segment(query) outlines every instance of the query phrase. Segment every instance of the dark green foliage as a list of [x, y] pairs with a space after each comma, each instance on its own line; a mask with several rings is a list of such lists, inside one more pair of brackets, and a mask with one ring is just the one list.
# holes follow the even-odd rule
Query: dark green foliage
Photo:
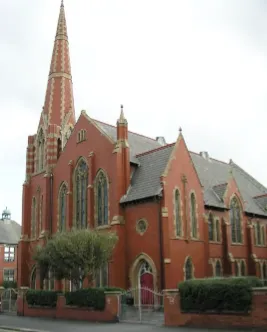
[[81, 307], [92, 308], [95, 310], [101, 311], [105, 309], [105, 293], [104, 289], [98, 288], [90, 288], [86, 289], [82, 289], [72, 292], [66, 292], [65, 295], [66, 301], [66, 305], [75, 306]]
[[14, 281], [4, 281], [2, 285], [5, 289], [11, 288], [16, 289], [17, 287], [17, 283]]
[[116, 291], [124, 293], [125, 291], [124, 289], [117, 287], [103, 287], [99, 289], [102, 289], [106, 292], [114, 292]]
[[28, 304], [28, 305], [33, 306], [55, 307], [56, 307], [57, 299], [57, 295], [61, 292], [54, 291], [34, 290], [28, 290], [26, 294], [26, 300]]
[[262, 285], [261, 281], [255, 277], [235, 277], [233, 278], [219, 278], [197, 279], [190, 280], [180, 283], [178, 286], [180, 294], [181, 305], [181, 309], [186, 312], [205, 312], [209, 311], [216, 312], [247, 312], [250, 310], [252, 301], [252, 287], [261, 287]]

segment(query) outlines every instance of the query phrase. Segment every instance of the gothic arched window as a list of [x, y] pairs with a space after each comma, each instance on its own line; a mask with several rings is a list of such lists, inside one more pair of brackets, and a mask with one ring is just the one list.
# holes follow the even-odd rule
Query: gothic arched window
[[36, 289], [36, 266], [34, 266], [32, 270], [30, 281], [30, 288], [32, 289]]
[[220, 229], [220, 221], [218, 220], [216, 220], [216, 241], [219, 242], [221, 238], [220, 235], [221, 234]]
[[215, 235], [214, 237], [215, 233], [214, 226], [214, 221], [213, 214], [211, 213], [209, 214], [208, 223], [209, 235], [209, 239], [210, 241], [214, 241], [215, 239]]
[[43, 170], [45, 165], [44, 166], [45, 160], [45, 139], [44, 134], [42, 129], [41, 129], [38, 136], [37, 143], [37, 154], [38, 152], [37, 161], [37, 171], [41, 171]]
[[96, 276], [96, 287], [107, 287], [108, 285], [108, 263], [107, 263], [103, 265], [97, 273]]
[[65, 230], [66, 228], [66, 222], [67, 204], [67, 188], [66, 184], [63, 184], [60, 189], [59, 194], [59, 231], [61, 232]]
[[97, 176], [96, 178], [95, 185], [96, 208], [96, 220], [97, 226], [108, 225], [108, 181], [106, 176], [103, 171], [100, 171]]
[[189, 280], [193, 278], [193, 266], [192, 259], [189, 257], [188, 257], [185, 264], [185, 280]]
[[234, 265], [235, 271], [235, 275], [238, 276], [240, 275], [239, 267], [238, 262], [235, 261]]
[[221, 264], [219, 260], [216, 261], [215, 270], [215, 276], [217, 277], [221, 277], [222, 275], [222, 273]]
[[192, 193], [190, 198], [191, 206], [191, 233], [193, 238], [197, 238], [197, 224], [196, 207], [196, 200], [195, 195], [196, 194]]
[[175, 192], [175, 198], [174, 196], [175, 202], [175, 228], [176, 236], [181, 236], [182, 231], [181, 224], [181, 209], [180, 198], [180, 194], [178, 189], [176, 189]]
[[83, 159], [81, 159], [76, 168], [75, 175], [75, 181], [76, 185], [75, 194], [75, 204], [76, 218], [76, 222], [77, 228], [86, 228], [87, 226], [87, 197], [88, 175], [88, 167], [86, 163]]
[[246, 274], [246, 266], [244, 261], [242, 259], [240, 267], [240, 272], [241, 276], [245, 276]]
[[230, 220], [231, 228], [232, 242], [235, 243], [242, 243], [242, 239], [241, 220], [241, 215], [240, 206], [238, 201], [237, 198], [234, 197], [231, 201], [230, 208]]
[[32, 205], [31, 209], [32, 207], [31, 216], [31, 237], [34, 238], [36, 237], [36, 211], [37, 213], [36, 208], [36, 199], [37, 198], [33, 197], [32, 201]]

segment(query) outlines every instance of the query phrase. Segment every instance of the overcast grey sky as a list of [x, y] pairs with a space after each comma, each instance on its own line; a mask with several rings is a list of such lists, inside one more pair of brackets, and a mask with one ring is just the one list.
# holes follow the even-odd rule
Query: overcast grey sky
[[[267, 114], [267, 1], [261, 0], [65, 0], [77, 119], [83, 108], [92, 117], [114, 125], [119, 115], [121, 102], [124, 106], [130, 130], [152, 137], [164, 136], [170, 144], [176, 139], [181, 125], [189, 149], [195, 152], [208, 151], [212, 157], [228, 162], [230, 158], [267, 186], [267, 148], [266, 144]], [[47, 79], [61, 0], [0, 0], [0, 108], [2, 116], [0, 137], [1, 165], [0, 209], [10, 208], [14, 219], [21, 223], [21, 208], [22, 186], [25, 176], [25, 165], [27, 136], [36, 132], [40, 114], [44, 102]]]

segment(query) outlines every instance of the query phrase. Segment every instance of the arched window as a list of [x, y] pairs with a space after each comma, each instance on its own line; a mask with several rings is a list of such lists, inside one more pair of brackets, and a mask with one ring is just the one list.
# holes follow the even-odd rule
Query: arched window
[[96, 275], [96, 287], [107, 287], [108, 285], [108, 264], [105, 264], [98, 272]]
[[176, 190], [175, 191], [175, 226], [176, 236], [181, 236], [181, 217], [180, 200], [180, 194], [178, 189]]
[[40, 204], [39, 211], [40, 209], [39, 216], [39, 233], [41, 233], [43, 226], [43, 195], [41, 195], [40, 200]]
[[185, 265], [185, 280], [189, 280], [193, 278], [193, 267], [192, 260], [189, 256], [189, 258], [187, 258]]
[[36, 199], [37, 198], [33, 197], [32, 202], [31, 220], [31, 237], [34, 238], [36, 237]]
[[234, 272], [236, 276], [239, 276], [240, 275], [238, 262], [235, 261], [234, 268], [235, 268], [235, 272]]
[[214, 241], [215, 239], [214, 221], [214, 219], [212, 213], [209, 214], [208, 223], [209, 235], [209, 239], [210, 241]]
[[30, 284], [30, 288], [32, 289], [36, 289], [36, 267], [33, 267], [31, 275]]
[[66, 222], [67, 204], [67, 188], [66, 184], [63, 184], [60, 189], [59, 196], [59, 231], [61, 232], [65, 230], [66, 230]]
[[197, 224], [196, 207], [196, 199], [194, 193], [192, 193], [191, 196], [191, 233], [193, 238], [197, 238]]
[[244, 261], [242, 259], [240, 267], [240, 274], [241, 276], [245, 276], [246, 274], [246, 265]]
[[86, 228], [87, 226], [87, 197], [88, 175], [88, 167], [86, 163], [83, 159], [81, 159], [77, 166], [75, 173], [76, 192], [75, 198], [76, 218], [76, 222], [77, 228]]
[[241, 215], [240, 206], [236, 197], [231, 200], [230, 209], [230, 218], [231, 228], [232, 242], [235, 243], [242, 243], [242, 239], [241, 220]]
[[57, 158], [58, 160], [60, 156], [62, 151], [62, 140], [59, 138], [58, 137], [57, 144]]
[[216, 220], [216, 241], [219, 242], [220, 242], [220, 241], [221, 237], [220, 239], [221, 234], [220, 229], [220, 221], [218, 220]]
[[37, 154], [38, 152], [37, 161], [37, 169], [38, 171], [42, 171], [44, 168], [44, 159], [45, 141], [44, 134], [42, 129], [41, 129], [38, 136], [37, 145]]
[[96, 178], [95, 187], [96, 207], [96, 216], [97, 226], [108, 225], [108, 183], [107, 178], [103, 171], [100, 171], [97, 176]]
[[221, 264], [219, 260], [216, 261], [215, 270], [215, 277], [221, 277], [222, 275], [222, 271]]

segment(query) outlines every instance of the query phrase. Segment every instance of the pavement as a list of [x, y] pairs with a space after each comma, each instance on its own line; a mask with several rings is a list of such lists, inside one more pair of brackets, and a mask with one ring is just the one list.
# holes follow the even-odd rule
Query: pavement
[[[116, 323], [93, 323], [78, 321], [70, 321], [51, 319], [39, 318], [21, 317], [10, 315], [0, 314], [0, 332], [16, 332], [14, 331], [33, 332], [37, 331], [40, 332], [105, 332], [147, 332], [151, 331], [156, 332], [167, 332], [171, 331], [182, 332], [196, 332], [200, 331], [204, 332], [209, 331], [218, 332], [223, 330], [200, 329], [184, 328], [169, 328], [161, 326], [138, 324]], [[238, 329], [239, 332], [244, 332], [249, 330], [243, 330]], [[226, 330], [224, 331], [231, 332], [235, 331]]]

